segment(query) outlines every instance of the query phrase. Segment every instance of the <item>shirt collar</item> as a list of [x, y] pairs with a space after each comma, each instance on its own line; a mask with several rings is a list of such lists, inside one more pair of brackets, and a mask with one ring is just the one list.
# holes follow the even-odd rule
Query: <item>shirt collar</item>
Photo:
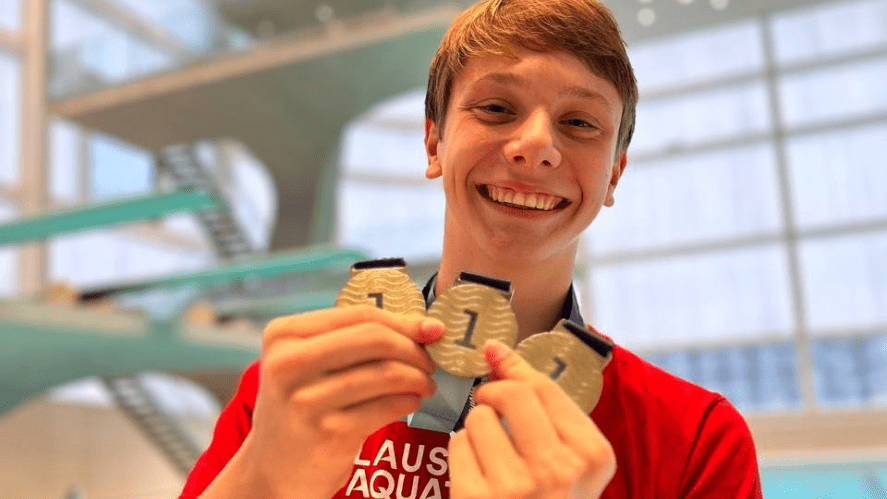
[[[575, 293], [573, 284], [571, 284], [561, 310], [560, 317], [571, 321], [581, 326], [585, 326], [580, 310], [576, 293]], [[438, 273], [434, 273], [428, 281], [422, 291], [425, 299], [426, 310], [435, 301], [435, 287]]]

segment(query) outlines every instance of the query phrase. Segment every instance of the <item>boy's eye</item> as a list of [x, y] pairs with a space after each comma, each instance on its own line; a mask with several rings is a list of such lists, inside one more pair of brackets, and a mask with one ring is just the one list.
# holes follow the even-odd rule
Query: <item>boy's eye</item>
[[504, 114], [509, 113], [509, 110], [504, 106], [500, 104], [486, 104], [482, 106], [481, 105], [481, 109], [489, 113], [494, 114]]
[[597, 127], [585, 120], [578, 118], [571, 118], [562, 121], [563, 124], [573, 127], [583, 128], [587, 128], [592, 129]]

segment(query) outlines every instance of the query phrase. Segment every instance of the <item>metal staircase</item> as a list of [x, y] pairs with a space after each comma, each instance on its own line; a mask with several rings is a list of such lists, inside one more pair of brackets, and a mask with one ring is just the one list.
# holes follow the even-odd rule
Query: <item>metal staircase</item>
[[185, 476], [189, 473], [201, 452], [198, 447], [182, 428], [175, 418], [162, 409], [157, 401], [142, 383], [137, 375], [108, 378], [104, 378], [104, 382], [108, 387], [118, 407], [131, 418], [142, 431], [169, 460], [174, 467]]
[[[195, 212], [195, 215], [211, 240], [217, 256], [225, 260], [237, 259], [254, 255], [256, 250], [234, 217], [231, 208], [227, 205], [220, 209]], [[162, 169], [169, 173], [178, 186], [195, 188], [216, 195], [219, 199], [228, 200], [218, 183], [199, 158], [192, 144], [181, 144], [167, 147], [157, 156]]]

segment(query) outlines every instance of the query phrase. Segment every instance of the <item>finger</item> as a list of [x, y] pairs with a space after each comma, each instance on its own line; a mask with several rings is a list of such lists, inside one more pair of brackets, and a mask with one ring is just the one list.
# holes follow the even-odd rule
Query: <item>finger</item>
[[448, 448], [449, 471], [451, 496], [455, 498], [464, 497], [490, 497], [490, 488], [481, 470], [465, 428], [454, 433], [450, 440]]
[[426, 351], [412, 340], [379, 323], [362, 323], [324, 334], [306, 338], [290, 337], [277, 340], [272, 347], [262, 351], [262, 372], [275, 379], [280, 386], [290, 389], [309, 383], [320, 377], [373, 361], [386, 360], [398, 361], [429, 373], [435, 371], [435, 365]]
[[533, 485], [527, 481], [528, 477], [528, 468], [515, 448], [501, 421], [493, 408], [485, 405], [477, 405], [466, 418], [465, 429], [481, 471], [492, 489], [498, 491], [515, 488], [524, 489]]
[[422, 400], [421, 396], [413, 394], [390, 394], [370, 399], [350, 406], [342, 410], [330, 412], [321, 416], [320, 428], [330, 435], [349, 435], [355, 439], [355, 443], [359, 445], [370, 435], [385, 426], [401, 419], [418, 410]]
[[291, 338], [289, 343], [299, 350], [299, 357], [292, 360], [307, 364], [319, 371], [330, 372], [345, 369], [350, 366], [378, 359], [389, 359], [402, 361], [430, 373], [435, 370], [435, 365], [425, 349], [412, 340], [398, 333], [385, 325], [377, 323], [361, 323], [324, 334], [304, 339]]
[[580, 409], [557, 385], [553, 387], [541, 387], [538, 392], [540, 400], [547, 413], [559, 416], [550, 418], [561, 439], [582, 462], [582, 467], [585, 471], [586, 479], [580, 482], [583, 488], [594, 492], [588, 495], [595, 498], [613, 477], [617, 465], [614, 451], [612, 446], [591, 418]]
[[[496, 387], [500, 380], [481, 387], [475, 393], [476, 400], [493, 406], [518, 428], [533, 428], [526, 433], [514, 432], [515, 443], [523, 455], [545, 455], [544, 444], [539, 442], [552, 442], [549, 428], [553, 429], [557, 437], [556, 441], [563, 442], [585, 459], [594, 460], [601, 458], [601, 446], [597, 444], [602, 441], [608, 445], [606, 439], [595, 424], [559, 386], [530, 366], [527, 362], [505, 345], [492, 342], [484, 348], [496, 374], [503, 380], [520, 380], [530, 383], [545, 417], [539, 417], [535, 411], [537, 406], [527, 399], [521, 399], [526, 406], [526, 413], [520, 404], [512, 403], [521, 396], [508, 393], [508, 386]], [[538, 419], [535, 423], [526, 417], [527, 413]], [[558, 452], [557, 446], [551, 446], [554, 451]], [[523, 435], [530, 435], [526, 440]]]
[[429, 374], [414, 367], [400, 362], [388, 360], [366, 363], [347, 370], [334, 373], [298, 390], [294, 396], [294, 402], [300, 407], [305, 407], [317, 413], [322, 413], [342, 409], [384, 396], [405, 394], [426, 397], [432, 396], [436, 388], [436, 384]]
[[507, 419], [512, 429], [512, 439], [521, 454], [528, 462], [542, 483], [563, 484], [574, 479], [581, 474], [583, 469], [596, 468], [607, 469], [607, 451], [609, 444], [591, 420], [560, 387], [543, 374], [538, 372], [521, 357], [503, 344], [490, 344], [485, 351], [498, 376], [504, 379], [486, 384], [475, 391], [475, 397], [478, 402], [491, 405]]
[[530, 463], [545, 462], [563, 446], [561, 439], [552, 422], [558, 415], [549, 413], [543, 405], [536, 393], [532, 384], [525, 382], [506, 380], [499, 380], [485, 384], [475, 390], [474, 396], [477, 403], [492, 407], [497, 413], [502, 415], [508, 423], [511, 431], [511, 439], [520, 455]]
[[[589, 415], [583, 413], [579, 408], [560, 387], [546, 376], [533, 368], [529, 363], [507, 346], [499, 342], [489, 341], [484, 346], [484, 352], [493, 369], [494, 376], [501, 380], [523, 381], [531, 383], [549, 420], [558, 423], [554, 428], [559, 432], [562, 426], [564, 430], [579, 429], [579, 431], [587, 431], [590, 425], [595, 425], [591, 421]], [[484, 387], [477, 391], [483, 396]], [[496, 402], [490, 401], [487, 403], [496, 404]], [[495, 384], [489, 383], [490, 387]]]
[[572, 442], [588, 440], [590, 436], [596, 438], [605, 438], [590, 416], [582, 411], [577, 404], [564, 393], [555, 383], [554, 386], [541, 386], [537, 388], [536, 392], [544, 409], [547, 414], [559, 416], [551, 419], [555, 430], [563, 441]]
[[485, 356], [492, 369], [490, 379], [506, 379], [518, 381], [531, 381], [536, 382], [550, 380], [543, 374], [538, 371], [505, 344], [495, 340], [490, 340], [485, 343], [483, 348]]
[[265, 343], [274, 341], [282, 337], [296, 336], [301, 337], [309, 337], [360, 323], [376, 322], [388, 327], [420, 344], [430, 343], [439, 340], [443, 335], [445, 326], [438, 320], [421, 315], [409, 315], [390, 312], [369, 306], [351, 306], [345, 307], [324, 309], [273, 319], [266, 327], [263, 337]]

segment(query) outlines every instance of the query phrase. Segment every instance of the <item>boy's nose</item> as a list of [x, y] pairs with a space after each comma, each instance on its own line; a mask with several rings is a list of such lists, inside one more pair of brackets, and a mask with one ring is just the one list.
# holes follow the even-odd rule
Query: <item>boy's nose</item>
[[506, 159], [518, 166], [533, 170], [540, 166], [549, 167], [558, 167], [561, 161], [561, 155], [555, 144], [555, 133], [554, 126], [548, 114], [540, 111], [532, 114], [517, 128], [513, 136], [506, 145], [504, 152]]

